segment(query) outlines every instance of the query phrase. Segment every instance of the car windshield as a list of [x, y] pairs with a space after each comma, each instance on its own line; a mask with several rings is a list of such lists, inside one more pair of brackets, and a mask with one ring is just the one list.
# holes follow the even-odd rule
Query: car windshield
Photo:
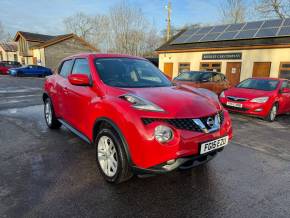
[[95, 60], [95, 65], [102, 81], [107, 85], [116, 87], [133, 88], [156, 87], [167, 87], [172, 85], [172, 84], [161, 71], [148, 61], [138, 59], [126, 58], [99, 58]]
[[272, 91], [276, 89], [278, 85], [279, 81], [277, 80], [271, 80], [253, 79], [247, 79], [236, 86], [236, 87], [241, 88], [252, 89], [268, 91]]
[[209, 81], [211, 79], [212, 75], [212, 73], [210, 72], [185, 72], [179, 75], [179, 76], [175, 78], [175, 80], [182, 81], [193, 81], [198, 82]]

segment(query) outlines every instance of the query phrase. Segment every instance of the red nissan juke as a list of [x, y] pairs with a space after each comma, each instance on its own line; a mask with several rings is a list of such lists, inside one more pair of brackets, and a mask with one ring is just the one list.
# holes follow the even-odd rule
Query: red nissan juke
[[220, 104], [217, 96], [208, 90], [194, 88], [187, 86], [174, 86], [153, 64], [142, 58], [123, 55], [97, 54], [81, 54], [76, 56], [68, 57], [62, 61], [56, 73], [46, 79], [43, 96], [45, 120], [49, 128], [55, 129], [63, 125], [87, 142], [95, 145], [97, 164], [102, 174], [107, 181], [117, 183], [127, 180], [135, 173], [165, 173], [179, 168], [188, 169], [200, 163], [204, 163], [210, 160], [227, 145], [232, 136], [232, 124], [228, 113]]

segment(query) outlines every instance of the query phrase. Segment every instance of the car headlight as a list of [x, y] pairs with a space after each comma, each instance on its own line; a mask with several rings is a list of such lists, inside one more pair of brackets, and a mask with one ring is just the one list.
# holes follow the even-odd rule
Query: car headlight
[[223, 90], [220, 95], [220, 98], [225, 98], [225, 94]]
[[171, 128], [163, 125], [160, 125], [155, 128], [154, 135], [156, 140], [161, 143], [165, 143], [171, 140], [172, 140], [173, 136], [173, 132]]
[[147, 100], [137, 96], [130, 94], [126, 94], [126, 95], [119, 96], [131, 103], [133, 108], [140, 110], [144, 110], [158, 112], [164, 112], [164, 110], [158, 106], [151, 102]]
[[250, 102], [259, 103], [264, 103], [268, 101], [269, 97], [258, 97], [260, 98], [255, 98], [250, 101]]

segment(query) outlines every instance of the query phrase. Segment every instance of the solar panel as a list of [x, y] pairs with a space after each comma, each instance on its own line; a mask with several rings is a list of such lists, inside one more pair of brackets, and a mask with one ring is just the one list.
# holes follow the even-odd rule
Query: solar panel
[[204, 34], [201, 34], [197, 35], [192, 35], [187, 41], [188, 43], [197, 42], [206, 35]]
[[247, 23], [243, 29], [244, 30], [250, 30], [259, 29], [263, 23], [263, 21], [256, 21], [258, 22], [253, 22]]
[[202, 27], [200, 28], [194, 27], [186, 31], [171, 43], [172, 44], [192, 43], [199, 42], [230, 40], [246, 39], [263, 38], [279, 36], [290, 36], [290, 17], [284, 20], [278, 19], [262, 21], [225, 25], [212, 26], [208, 27]]
[[230, 28], [227, 28], [227, 31], [237, 31], [241, 29], [245, 24], [243, 23], [241, 24], [233, 24], [228, 27]]
[[265, 22], [262, 26], [262, 28], [274, 27], [278, 27], [277, 28], [281, 25], [283, 20], [279, 19], [280, 20], [275, 19], [277, 20], [269, 20], [265, 21]]
[[265, 29], [260, 29], [256, 35], [255, 37], [260, 37], [258, 38], [267, 37], [271, 37], [276, 36], [277, 32], [278, 32], [279, 28], [263, 28]]
[[217, 40], [229, 40], [234, 38], [234, 36], [239, 32], [236, 31], [234, 32], [225, 32], [218, 37]]
[[205, 37], [204, 37], [199, 41], [203, 42], [208, 41], [213, 41], [221, 34], [219, 33], [212, 33], [205, 35]]
[[285, 20], [283, 24], [283, 26], [290, 26], [290, 18], [289, 18], [285, 19]]
[[222, 25], [220, 26], [215, 26], [211, 31], [211, 33], [220, 33], [224, 31], [229, 25]]
[[198, 32], [195, 33], [197, 34], [205, 34], [209, 32], [213, 27], [202, 27], [204, 28], [200, 28]]
[[190, 29], [184, 32], [183, 34], [190, 35], [194, 34], [195, 33], [200, 29], [198, 28], [193, 28], [195, 29]]
[[247, 31], [242, 31], [234, 38], [236, 39], [240, 39], [253, 38], [255, 34], [257, 31], [258, 30], [245, 30]]
[[278, 32], [278, 36], [287, 36], [288, 35], [289, 37], [290, 33], [290, 26], [286, 26], [288, 27], [282, 27], [279, 33]]

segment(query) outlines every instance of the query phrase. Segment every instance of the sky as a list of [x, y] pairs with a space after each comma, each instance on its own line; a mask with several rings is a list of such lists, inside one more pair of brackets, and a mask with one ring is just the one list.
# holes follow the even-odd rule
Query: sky
[[[55, 35], [64, 33], [63, 23], [63, 19], [68, 16], [72, 15], [77, 12], [83, 12], [91, 15], [98, 14], [105, 14], [116, 4], [123, 0], [0, 0], [0, 19], [6, 31], [8, 31], [12, 36], [18, 31], [36, 32], [38, 33]], [[223, 0], [172, 0], [172, 24], [179, 27], [184, 25], [193, 23], [210, 24], [216, 24], [220, 22], [219, 15], [219, 9], [220, 5]], [[165, 7], [167, 0], [126, 0], [129, 4], [140, 8], [149, 21], [155, 25], [157, 29], [161, 30], [166, 28], [166, 17], [167, 13]]]

